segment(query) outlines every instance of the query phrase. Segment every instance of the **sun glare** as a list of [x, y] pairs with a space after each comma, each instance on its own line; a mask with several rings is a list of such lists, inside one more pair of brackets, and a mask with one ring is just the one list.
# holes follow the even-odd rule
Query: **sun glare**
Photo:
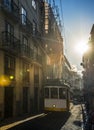
[[76, 45], [75, 50], [81, 55], [82, 55], [88, 50], [88, 46], [85, 41], [82, 41], [80, 42]]

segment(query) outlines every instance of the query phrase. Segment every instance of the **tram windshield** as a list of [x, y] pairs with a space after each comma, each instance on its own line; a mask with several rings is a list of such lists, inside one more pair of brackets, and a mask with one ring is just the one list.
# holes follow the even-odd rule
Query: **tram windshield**
[[45, 98], [49, 98], [49, 88], [45, 88]]
[[59, 88], [59, 98], [62, 99], [66, 99], [66, 90], [62, 88]]
[[51, 88], [51, 98], [58, 98], [58, 89], [56, 88]]
[[[63, 88], [45, 88], [45, 98], [53, 98], [51, 99], [57, 98], [62, 99], [66, 99], [67, 93], [66, 89]], [[59, 91], [57, 90], [59, 89]]]

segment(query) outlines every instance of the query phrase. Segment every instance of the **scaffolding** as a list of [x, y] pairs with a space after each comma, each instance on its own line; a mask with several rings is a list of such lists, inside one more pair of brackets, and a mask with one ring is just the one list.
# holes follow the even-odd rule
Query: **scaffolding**
[[44, 0], [45, 4], [45, 33], [48, 33], [49, 25], [49, 17], [51, 12], [50, 11], [50, 7], [52, 10], [53, 14], [55, 18], [55, 22], [56, 21], [59, 28], [60, 32], [62, 31], [62, 27], [59, 13], [59, 9], [57, 5], [55, 4], [55, 0]]

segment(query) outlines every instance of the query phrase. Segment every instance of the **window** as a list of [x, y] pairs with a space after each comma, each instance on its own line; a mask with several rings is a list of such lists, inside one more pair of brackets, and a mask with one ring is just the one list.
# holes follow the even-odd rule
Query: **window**
[[35, 0], [32, 0], [32, 5], [35, 10], [36, 8], [36, 4]]
[[10, 33], [10, 34], [14, 35], [14, 28], [11, 24], [6, 21], [5, 22], [5, 28], [6, 32]]
[[28, 40], [24, 35], [23, 37], [23, 43], [24, 45], [28, 45]]
[[23, 81], [25, 82], [29, 82], [30, 78], [29, 80], [30, 77], [29, 76], [30, 73], [29, 68], [29, 64], [27, 63], [23, 63]]
[[66, 89], [62, 88], [59, 88], [59, 98], [62, 99], [66, 99]]
[[36, 59], [37, 61], [38, 55], [38, 46], [37, 48], [34, 44], [34, 50], [33, 48], [34, 52], [34, 59]]
[[27, 55], [29, 52], [28, 48], [29, 49], [28, 43], [28, 39], [24, 36], [23, 37], [23, 50]]
[[35, 35], [37, 30], [37, 25], [35, 21], [33, 19], [33, 35]]
[[14, 41], [14, 36], [13, 38], [14, 34], [14, 28], [11, 24], [6, 21], [5, 22], [5, 36], [4, 40], [7, 45], [13, 45]]
[[27, 14], [26, 10], [22, 7], [21, 9], [21, 13], [22, 17], [21, 16], [22, 20], [23, 21], [21, 21], [23, 25], [26, 25], [27, 20], [26, 22], [27, 18]]
[[12, 0], [4, 0], [4, 5], [8, 7], [8, 9], [11, 9], [12, 5]]
[[49, 98], [49, 88], [45, 88], [45, 98]]
[[51, 98], [58, 98], [58, 89], [56, 88], [51, 88]]
[[5, 75], [10, 76], [8, 77], [13, 76], [13, 80], [15, 77], [15, 58], [10, 56], [8, 56], [6, 55], [4, 59], [5, 71]]
[[38, 66], [34, 66], [34, 84], [40, 85], [39, 84], [39, 67]]
[[14, 71], [15, 67], [15, 59], [14, 58], [9, 56], [5, 56], [5, 67], [9, 69], [13, 69]]
[[45, 33], [47, 34], [48, 33], [49, 23], [49, 8], [48, 3], [45, 3]]

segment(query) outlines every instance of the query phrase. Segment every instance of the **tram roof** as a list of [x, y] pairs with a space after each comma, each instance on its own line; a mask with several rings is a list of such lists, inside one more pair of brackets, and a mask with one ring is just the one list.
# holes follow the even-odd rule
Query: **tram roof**
[[52, 80], [50, 79], [46, 81], [45, 86], [47, 87], [48, 86], [52, 87], [50, 86], [59, 87], [65, 87], [70, 88], [70, 86], [68, 84], [56, 79]]

